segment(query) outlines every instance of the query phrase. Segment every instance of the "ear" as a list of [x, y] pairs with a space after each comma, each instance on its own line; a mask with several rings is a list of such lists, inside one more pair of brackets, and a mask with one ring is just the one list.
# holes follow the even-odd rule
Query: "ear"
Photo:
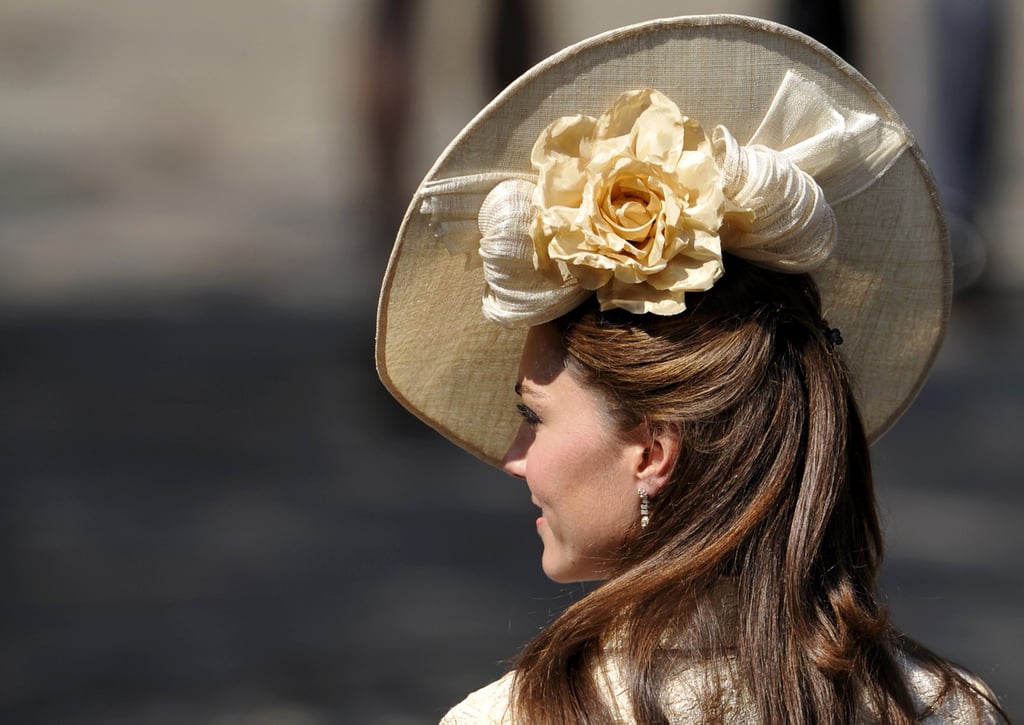
[[655, 497], [670, 480], [674, 471], [679, 455], [681, 446], [679, 433], [672, 426], [661, 426], [650, 432], [647, 438], [647, 444], [642, 453], [641, 459], [636, 472], [640, 487], [644, 489], [651, 498]]

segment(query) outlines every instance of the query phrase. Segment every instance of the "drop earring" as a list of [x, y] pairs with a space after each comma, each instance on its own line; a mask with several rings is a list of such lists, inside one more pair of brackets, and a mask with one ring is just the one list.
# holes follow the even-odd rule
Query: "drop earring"
[[649, 511], [649, 495], [641, 488], [636, 489], [640, 499], [640, 524], [641, 528], [646, 528], [648, 525], [650, 520]]

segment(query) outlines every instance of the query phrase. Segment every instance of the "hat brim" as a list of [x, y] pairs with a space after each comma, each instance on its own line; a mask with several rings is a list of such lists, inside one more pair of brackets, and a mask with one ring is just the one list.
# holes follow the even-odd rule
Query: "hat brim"
[[[501, 93], [463, 129], [436, 162], [422, 183], [481, 172], [531, 173], [530, 150], [541, 131], [555, 118], [576, 114], [600, 115], [625, 90], [648, 87], [660, 90], [707, 129], [721, 123], [739, 139], [750, 138], [787, 71], [795, 70], [845, 106], [903, 125], [892, 108], [854, 68], [819, 43], [785, 26], [745, 16], [713, 15], [660, 20], [626, 27], [580, 42], [538, 64]], [[812, 273], [822, 294], [824, 318], [843, 333], [842, 354], [853, 375], [855, 393], [870, 440], [878, 439], [906, 409], [921, 387], [940, 346], [948, 318], [951, 293], [951, 263], [945, 224], [932, 177], [912, 139], [909, 147], [878, 181], [857, 195], [833, 206], [840, 234], [831, 259]], [[467, 267], [464, 257], [451, 255], [435, 237], [420, 207], [425, 193], [421, 183], [402, 222], [382, 286], [377, 321], [377, 368], [384, 385], [404, 406], [455, 443], [489, 463], [498, 465], [519, 426], [513, 385], [526, 330], [504, 328], [484, 318], [481, 309], [483, 278], [480, 268]]]

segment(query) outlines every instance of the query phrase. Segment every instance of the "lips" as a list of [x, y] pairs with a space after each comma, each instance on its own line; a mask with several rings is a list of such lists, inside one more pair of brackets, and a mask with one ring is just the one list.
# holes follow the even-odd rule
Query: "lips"
[[531, 496], [531, 503], [541, 510], [541, 516], [537, 517], [536, 524], [538, 527], [545, 522], [545, 518], [543, 515], [543, 508], [540, 504], [535, 498]]

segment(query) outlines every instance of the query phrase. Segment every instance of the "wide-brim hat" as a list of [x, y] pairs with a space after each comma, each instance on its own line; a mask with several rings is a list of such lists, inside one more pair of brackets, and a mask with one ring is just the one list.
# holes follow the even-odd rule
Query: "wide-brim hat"
[[485, 284], [481, 266], [452, 251], [443, 238], [447, 226], [430, 213], [439, 189], [457, 187], [469, 178], [464, 213], [449, 222], [453, 228], [474, 224], [485, 187], [505, 179], [532, 178], [531, 151], [540, 134], [557, 118], [579, 114], [600, 117], [624, 91], [655, 88], [707, 128], [722, 124], [741, 142], [754, 135], [788, 76], [808, 81], [841, 109], [878, 118], [900, 138], [899, 150], [880, 164], [868, 185], [861, 184], [831, 202], [839, 234], [828, 260], [810, 272], [821, 292], [823, 316], [843, 333], [840, 351], [852, 374], [855, 395], [870, 439], [875, 440], [893, 424], [917, 394], [938, 351], [947, 321], [951, 291], [950, 255], [944, 220], [931, 175], [909, 131], [873, 86], [845, 61], [811, 38], [777, 23], [739, 16], [715, 15], [658, 20], [615, 30], [575, 44], [535, 66], [488, 104], [456, 137], [425, 176], [404, 217], [384, 279], [378, 309], [376, 359], [381, 381], [406, 408], [457, 444], [490, 464], [498, 464], [519, 426], [514, 389], [517, 367], [527, 328], [498, 325], [483, 315], [481, 301]]

